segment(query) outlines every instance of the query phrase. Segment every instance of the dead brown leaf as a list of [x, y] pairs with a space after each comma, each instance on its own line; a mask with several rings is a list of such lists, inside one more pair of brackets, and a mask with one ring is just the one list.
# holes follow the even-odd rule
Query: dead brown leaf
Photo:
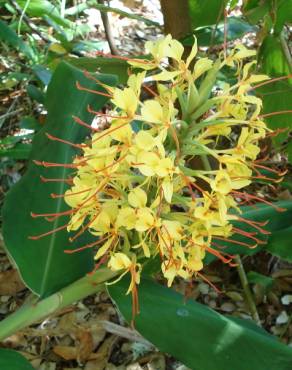
[[53, 352], [62, 358], [66, 360], [75, 360], [77, 357], [78, 351], [76, 347], [70, 346], [56, 346], [53, 348]]
[[25, 286], [21, 280], [19, 276], [18, 272], [16, 269], [13, 269], [1, 272], [0, 273], [0, 295], [14, 295], [25, 288]]
[[79, 342], [78, 349], [78, 353], [77, 360], [82, 363], [89, 359], [90, 356], [93, 350], [93, 338], [91, 332], [86, 330], [81, 330], [76, 333], [76, 338], [77, 338]]

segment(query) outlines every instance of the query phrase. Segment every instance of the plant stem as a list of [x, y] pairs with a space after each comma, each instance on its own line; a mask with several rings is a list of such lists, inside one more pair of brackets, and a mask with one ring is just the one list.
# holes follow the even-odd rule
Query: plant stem
[[105, 282], [113, 278], [118, 273], [115, 273], [106, 268], [100, 268], [91, 276], [86, 276], [48, 297], [38, 301], [33, 300], [5, 319], [0, 322], [0, 341], [8, 337], [14, 333], [34, 323], [44, 319], [50, 315], [77, 301], [102, 290]]
[[290, 50], [286, 40], [285, 36], [282, 31], [280, 38], [280, 39], [282, 50], [285, 56], [286, 60], [287, 63], [289, 67], [290, 73], [292, 73], [292, 58]]
[[257, 325], [261, 326], [259, 315], [257, 311], [256, 305], [254, 301], [253, 297], [247, 278], [242, 261], [239, 255], [236, 255], [235, 260], [237, 264], [237, 269], [240, 279], [242, 287], [243, 288], [247, 303], [248, 306], [253, 319], [257, 324]]

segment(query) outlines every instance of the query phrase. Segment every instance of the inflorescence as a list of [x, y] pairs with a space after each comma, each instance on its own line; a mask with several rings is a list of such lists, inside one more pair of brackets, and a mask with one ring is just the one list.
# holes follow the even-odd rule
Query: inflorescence
[[[268, 76], [251, 74], [255, 52], [239, 45], [226, 56], [222, 53], [216, 61], [204, 57], [198, 58], [196, 41], [186, 59], [182, 44], [168, 36], [157, 41], [146, 43], [146, 48], [150, 55], [150, 59], [129, 59], [129, 63], [137, 73], [131, 73], [125, 88], [107, 86], [96, 80], [104, 89], [112, 104], [112, 111], [107, 114], [95, 112], [89, 107], [89, 111], [97, 115], [106, 115], [111, 126], [101, 131], [75, 117], [76, 122], [87, 126], [93, 131], [90, 140], [83, 144], [74, 144], [83, 152], [74, 159], [71, 166], [76, 172], [64, 197], [65, 201], [70, 207], [70, 220], [66, 227], [69, 232], [77, 232], [72, 240], [87, 230], [96, 237], [96, 241], [83, 248], [98, 247], [95, 257], [98, 265], [106, 263], [111, 270], [124, 274], [130, 271], [131, 281], [128, 292], [132, 292], [137, 311], [137, 292], [143, 261], [159, 255], [161, 260], [161, 270], [170, 287], [177, 276], [187, 279], [201, 275], [206, 254], [210, 252], [225, 263], [233, 264], [233, 256], [227, 254], [217, 245], [229, 240], [252, 249], [260, 242], [253, 232], [249, 233], [233, 225], [233, 221], [242, 222], [262, 233], [267, 233], [262, 228], [263, 224], [242, 218], [238, 198], [243, 203], [262, 200], [256, 196], [240, 191], [256, 179], [265, 179], [261, 172], [264, 167], [257, 158], [260, 152], [259, 141], [271, 134], [261, 116], [262, 101], [252, 93], [252, 84], [268, 80]], [[235, 69], [236, 82], [232, 85], [225, 83], [218, 87], [215, 81], [222, 68]], [[231, 238], [237, 234], [250, 238], [250, 243], [237, 241]], [[143, 89], [152, 98], [145, 100], [141, 99]]]

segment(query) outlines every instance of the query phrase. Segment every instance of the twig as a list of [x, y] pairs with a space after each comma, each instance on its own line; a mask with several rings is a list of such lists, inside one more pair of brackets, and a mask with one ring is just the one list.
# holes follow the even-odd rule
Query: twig
[[237, 269], [240, 279], [242, 287], [244, 291], [247, 303], [251, 314], [253, 319], [257, 324], [257, 325], [261, 326], [259, 315], [257, 311], [256, 305], [253, 298], [244, 268], [242, 262], [242, 261], [239, 255], [236, 255], [235, 260], [237, 264]]
[[139, 334], [138, 332], [132, 329], [127, 328], [111, 322], [109, 321], [103, 320], [99, 322], [102, 327], [109, 333], [125, 338], [132, 341], [139, 342], [148, 346], [154, 347], [153, 346], [153, 345]]
[[4, 120], [9, 117], [16, 115], [24, 110], [22, 109], [24, 108], [20, 108], [16, 110], [11, 112], [8, 112], [0, 116], [0, 121], [3, 120]]
[[141, 343], [148, 346], [153, 347], [153, 345], [139, 334], [139, 333], [132, 329], [124, 327], [106, 320], [97, 321], [95, 325], [90, 325], [90, 327], [79, 325], [73, 326], [69, 328], [65, 329], [56, 327], [57, 328], [34, 329], [36, 328], [26, 328], [20, 331], [23, 334], [34, 337], [53, 336], [62, 336], [72, 334], [76, 329], [80, 328], [89, 329], [93, 332], [98, 329], [103, 328], [107, 332], [132, 341]]
[[17, 12], [30, 29], [38, 35], [42, 40], [46, 42], [50, 42], [50, 39], [45, 36], [39, 31], [37, 26], [34, 25], [31, 21], [28, 16], [26, 16], [21, 8], [15, 0], [8, 0], [10, 4], [14, 7]]
[[[103, 24], [107, 41], [112, 54], [114, 55], [118, 55], [119, 53], [114, 40], [111, 27], [109, 21], [107, 12], [102, 12], [104, 11], [100, 10], [101, 17]], [[104, 5], [104, 0], [97, 0], [97, 1], [100, 5]]]

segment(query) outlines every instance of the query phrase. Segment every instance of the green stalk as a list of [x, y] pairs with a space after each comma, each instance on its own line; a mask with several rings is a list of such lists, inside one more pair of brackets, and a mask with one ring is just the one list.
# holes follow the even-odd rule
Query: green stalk
[[26, 304], [17, 311], [2, 321], [0, 323], [0, 341], [10, 336], [14, 333], [36, 322], [40, 321], [62, 309], [76, 301], [80, 300], [90, 295], [101, 291], [104, 287], [105, 282], [113, 278], [118, 273], [115, 273], [106, 268], [100, 268], [92, 276], [86, 276], [48, 297], [38, 301], [33, 300]]
[[236, 268], [237, 268], [238, 273], [244, 293], [246, 298], [246, 302], [249, 308], [251, 315], [253, 319], [257, 324], [259, 326], [261, 326], [261, 324], [259, 316], [256, 305], [254, 301], [253, 297], [247, 278], [242, 262], [242, 261], [239, 255], [236, 255], [235, 260], [237, 264]]

